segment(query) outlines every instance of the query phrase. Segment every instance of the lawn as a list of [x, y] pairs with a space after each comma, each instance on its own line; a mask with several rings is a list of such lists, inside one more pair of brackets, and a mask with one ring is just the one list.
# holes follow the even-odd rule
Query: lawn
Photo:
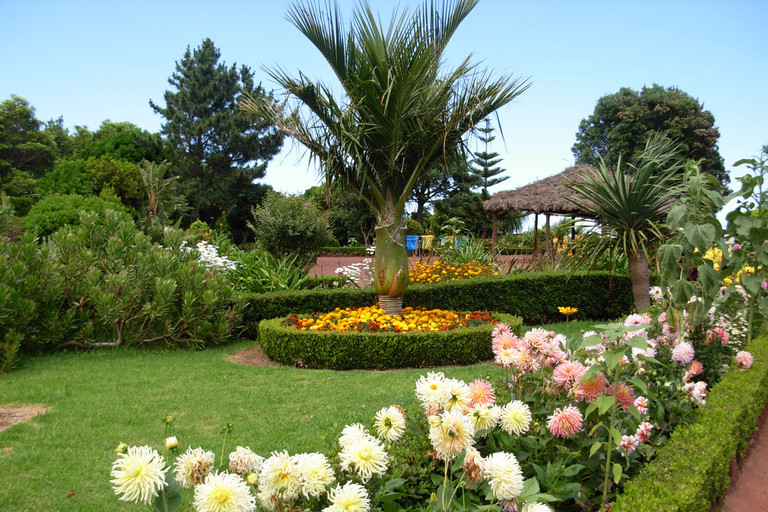
[[[238, 445], [247, 446], [263, 456], [283, 448], [291, 453], [325, 450], [328, 442], [334, 440], [345, 425], [359, 421], [370, 426], [376, 411], [391, 404], [415, 405], [414, 382], [428, 370], [414, 369], [395, 371], [334, 371], [244, 366], [227, 361], [227, 357], [254, 344], [250, 340], [199, 352], [179, 351], [106, 350], [91, 352], [70, 352], [25, 359], [13, 373], [0, 375], [0, 405], [44, 405], [49, 412], [0, 433], [0, 511], [67, 511], [146, 510], [140, 506], [118, 501], [111, 488], [109, 474], [118, 442], [162, 448], [165, 435], [164, 417], [173, 415], [173, 435], [178, 437], [181, 448], [202, 446], [219, 454], [224, 436], [218, 433], [230, 422], [235, 429], [226, 440], [226, 454]], [[447, 376], [470, 381], [480, 377], [500, 378], [502, 372], [495, 364], [482, 364], [442, 369]], [[586, 321], [545, 327], [575, 334], [591, 325]]]

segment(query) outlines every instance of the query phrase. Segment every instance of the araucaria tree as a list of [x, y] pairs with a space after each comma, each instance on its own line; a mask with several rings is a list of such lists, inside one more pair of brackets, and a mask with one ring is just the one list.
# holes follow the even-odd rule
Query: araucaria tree
[[581, 121], [576, 137], [577, 141], [572, 148], [577, 164], [597, 165], [601, 157], [609, 167], [615, 167], [620, 157], [626, 162], [638, 156], [645, 148], [646, 142], [652, 133], [662, 133], [680, 144], [681, 157], [699, 161], [701, 171], [715, 176], [725, 188], [730, 180], [724, 166], [723, 159], [719, 153], [717, 143], [720, 135], [713, 115], [696, 99], [674, 87], [668, 88], [655, 84], [649, 88], [645, 87], [639, 92], [627, 87], [614, 94], [604, 96], [598, 100], [593, 114]]
[[382, 306], [388, 314], [401, 314], [402, 296], [408, 286], [408, 267], [403, 216], [406, 202], [422, 172], [438, 160], [458, 151], [465, 135], [487, 116], [510, 102], [528, 87], [527, 81], [504, 76], [495, 78], [466, 59], [454, 68], [446, 68], [445, 48], [461, 22], [477, 4], [477, 0], [454, 0], [438, 5], [432, 1], [426, 2], [416, 13], [405, 10], [393, 14], [389, 27], [379, 26], [379, 16], [365, 3], [359, 4], [353, 14], [352, 23], [347, 27], [336, 4], [324, 11], [319, 3], [295, 4], [289, 9], [288, 18], [319, 50], [340, 82], [343, 97], [337, 99], [329, 86], [311, 81], [302, 73], [295, 79], [279, 69], [271, 71], [271, 76], [287, 91], [287, 102], [279, 108], [270, 102], [254, 98], [243, 103], [245, 110], [265, 117], [309, 150], [330, 182], [336, 182], [355, 191], [366, 201], [376, 218], [376, 249], [374, 285]]
[[187, 49], [182, 60], [176, 63], [176, 70], [167, 81], [177, 90], [164, 92], [165, 107], [158, 106], [150, 100], [150, 106], [166, 119], [161, 131], [175, 152], [174, 168], [180, 176], [179, 182], [192, 208], [192, 217], [213, 221], [237, 203], [238, 194], [244, 192], [252, 181], [265, 175], [267, 162], [278, 153], [282, 145], [282, 135], [273, 124], [259, 117], [250, 116], [238, 108], [238, 101], [243, 92], [254, 98], [269, 102], [273, 99], [258, 85], [254, 85], [253, 72], [244, 65], [238, 70], [235, 65], [228, 67], [223, 63], [219, 63], [220, 53], [210, 39], [205, 39], [200, 47], [194, 50]]

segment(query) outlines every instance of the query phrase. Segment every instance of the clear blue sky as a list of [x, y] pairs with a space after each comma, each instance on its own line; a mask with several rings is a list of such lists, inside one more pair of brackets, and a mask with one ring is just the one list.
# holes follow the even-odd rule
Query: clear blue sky
[[[764, 25], [768, 17], [768, 0], [743, 0], [551, 1], [481, 0], [449, 45], [449, 64], [471, 54], [490, 69], [532, 79], [531, 88], [499, 113], [503, 132], [490, 149], [500, 154], [509, 179], [490, 191], [508, 190], [556, 173], [573, 164], [572, 148], [579, 122], [593, 112], [597, 99], [627, 86], [639, 91], [645, 85], [674, 86], [700, 100], [714, 115], [721, 134], [719, 148], [729, 171], [736, 160], [758, 154], [762, 145], [768, 144], [768, 37]], [[299, 71], [332, 85], [334, 79], [316, 49], [284, 18], [289, 1], [154, 1], [108, 2], [100, 1], [0, 0], [0, 102], [15, 94], [29, 101], [42, 121], [63, 116], [65, 126], [84, 125], [95, 131], [104, 120], [127, 121], [153, 132], [159, 132], [163, 119], [149, 108], [149, 99], [163, 105], [163, 92], [171, 88], [167, 81], [187, 47], [197, 47], [209, 37], [220, 50], [223, 62], [249, 65], [267, 90], [276, 88], [262, 68], [278, 65], [294, 74]], [[301, 157], [302, 152], [290, 145], [269, 165], [265, 181], [281, 191], [295, 193], [317, 184], [316, 174]], [[416, 0], [370, 0], [386, 21], [395, 6], [419, 6]], [[351, 13], [356, 1], [340, 0], [343, 12]], [[731, 177], [743, 174], [739, 167]]]

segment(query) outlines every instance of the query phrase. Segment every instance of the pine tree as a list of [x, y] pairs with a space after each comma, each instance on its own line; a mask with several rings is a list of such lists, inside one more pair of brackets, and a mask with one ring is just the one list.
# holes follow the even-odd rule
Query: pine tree
[[180, 175], [179, 182], [192, 208], [192, 217], [213, 221], [235, 206], [240, 195], [253, 181], [265, 175], [267, 162], [280, 151], [283, 137], [274, 125], [244, 112], [238, 108], [238, 101], [243, 91], [253, 98], [272, 98], [258, 85], [254, 85], [252, 72], [246, 65], [239, 68], [219, 63], [220, 53], [210, 39], [205, 39], [200, 47], [194, 50], [187, 49], [182, 60], [176, 63], [176, 70], [167, 81], [177, 90], [164, 92], [165, 108], [159, 106], [150, 100], [150, 106], [166, 119], [161, 131], [175, 152], [174, 168]]
[[502, 161], [497, 152], [489, 152], [489, 145], [496, 137], [492, 135], [494, 130], [490, 123], [490, 119], [486, 118], [484, 127], [476, 128], [481, 133], [478, 137], [480, 141], [484, 143], [484, 151], [475, 153], [472, 162], [471, 172], [480, 179], [482, 180], [482, 188], [480, 192], [480, 196], [473, 201], [471, 208], [477, 216], [482, 217], [482, 235], [485, 239], [487, 235], [487, 227], [489, 215], [483, 207], [483, 202], [491, 197], [488, 188], [506, 181], [509, 177], [507, 176], [497, 177], [507, 170], [496, 166]]
[[490, 123], [490, 119], [486, 118], [484, 127], [476, 128], [482, 134], [478, 136], [479, 140], [484, 143], [484, 151], [475, 153], [472, 163], [480, 167], [472, 167], [472, 172], [482, 179], [482, 189], [481, 194], [484, 200], [491, 198], [487, 188], [494, 186], [503, 182], [509, 178], [508, 176], [496, 177], [505, 172], [506, 170], [497, 166], [502, 160], [497, 152], [489, 152], [489, 144], [496, 138], [492, 134], [494, 130]]

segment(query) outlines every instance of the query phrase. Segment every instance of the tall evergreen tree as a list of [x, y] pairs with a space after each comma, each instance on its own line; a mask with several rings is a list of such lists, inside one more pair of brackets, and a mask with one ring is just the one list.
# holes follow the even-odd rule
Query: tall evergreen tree
[[490, 216], [484, 209], [483, 202], [491, 197], [488, 188], [499, 184], [507, 180], [508, 176], [497, 177], [507, 170], [497, 166], [502, 160], [499, 156], [499, 153], [489, 151], [489, 145], [496, 138], [493, 135], [494, 129], [491, 125], [490, 120], [486, 117], [484, 126], [478, 128], [478, 138], [484, 145], [484, 151], [476, 152], [472, 161], [471, 172], [481, 181], [482, 185], [479, 197], [474, 198], [468, 207], [474, 214], [482, 219], [481, 237], [487, 237], [487, 229]]
[[484, 200], [490, 198], [488, 188], [506, 181], [509, 177], [507, 176], [497, 177], [507, 170], [496, 166], [502, 161], [497, 152], [489, 152], [489, 144], [496, 139], [493, 135], [494, 129], [490, 124], [490, 120], [486, 117], [485, 122], [485, 126], [477, 128], [478, 132], [478, 138], [484, 145], [484, 151], [476, 152], [472, 161], [471, 172], [482, 179], [482, 189], [481, 194]]
[[283, 136], [274, 125], [257, 116], [251, 116], [238, 109], [238, 101], [243, 91], [253, 98], [262, 98], [271, 102], [271, 96], [265, 93], [261, 86], [254, 84], [253, 73], [246, 65], [239, 68], [219, 63], [220, 53], [210, 39], [205, 39], [200, 47], [194, 50], [187, 49], [182, 60], [176, 63], [176, 70], [167, 81], [177, 90], [164, 92], [165, 107], [158, 106], [150, 100], [150, 106], [166, 119], [161, 131], [175, 152], [175, 168], [179, 173], [181, 186], [192, 208], [192, 217], [212, 222], [236, 205], [241, 194], [247, 191], [252, 181], [265, 176], [267, 162], [278, 153], [282, 145]]

